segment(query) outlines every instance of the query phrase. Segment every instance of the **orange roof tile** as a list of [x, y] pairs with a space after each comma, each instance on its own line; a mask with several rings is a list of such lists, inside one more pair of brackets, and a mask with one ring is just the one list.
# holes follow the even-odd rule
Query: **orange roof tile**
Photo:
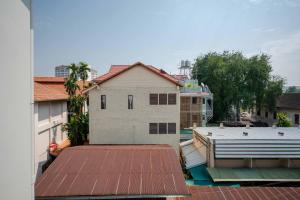
[[181, 84], [178, 80], [161, 69], [157, 69], [156, 67], [150, 65], [146, 65], [140, 62], [138, 62], [132, 65], [112, 65], [108, 73], [105, 74], [93, 80], [97, 83], [100, 84], [122, 73], [136, 66], [142, 66], [160, 76], [177, 85], [181, 86]]
[[[67, 100], [69, 96], [70, 95], [68, 95], [64, 86], [65, 78], [61, 77], [34, 77], [34, 101], [38, 102], [43, 101], [48, 101]], [[76, 93], [79, 93], [82, 89], [83, 91], [83, 81], [78, 81], [78, 84], [81, 89]], [[86, 82], [87, 85], [90, 82]]]

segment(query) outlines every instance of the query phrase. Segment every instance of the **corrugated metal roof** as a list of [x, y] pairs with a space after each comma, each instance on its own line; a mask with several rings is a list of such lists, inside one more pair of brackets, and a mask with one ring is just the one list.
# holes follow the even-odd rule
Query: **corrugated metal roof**
[[[271, 127], [253, 127], [249, 128], [243, 127], [226, 127], [222, 128], [216, 127], [196, 127], [198, 128], [194, 129], [197, 133], [208, 138], [213, 139], [217, 139], [215, 140], [222, 139], [227, 140], [240, 139], [244, 140], [253, 139], [258, 140], [256, 139], [278, 140], [286, 140], [290, 139], [294, 140], [296, 139], [300, 140], [300, 128], [294, 127], [279, 127], [275, 128]], [[247, 136], [243, 135], [243, 132], [247, 132], [248, 134]], [[208, 132], [212, 133], [212, 135], [208, 137]], [[280, 132], [285, 133], [282, 135], [278, 134], [278, 132]]]
[[68, 148], [64, 150], [37, 181], [35, 185], [35, 192], [36, 198], [40, 199], [60, 197], [84, 197], [88, 198], [93, 197], [116, 197], [120, 196], [140, 198], [142, 197], [179, 196], [189, 195], [184, 179], [178, 159], [174, 149], [168, 145], [88, 145]]
[[196, 186], [192, 186], [188, 188], [192, 195], [192, 197], [180, 198], [176, 198], [176, 200], [233, 200], [295, 200], [300, 199], [300, 188], [290, 187], [243, 187], [239, 188], [233, 187], [210, 187]]
[[215, 182], [226, 181], [235, 181], [233, 182], [242, 181], [290, 181], [288, 182], [296, 181], [300, 181], [300, 169], [292, 168], [207, 168], [208, 171], [210, 175]]
[[181, 150], [184, 158], [185, 160], [185, 165], [187, 169], [198, 166], [202, 164], [206, 163], [206, 159], [202, 156], [195, 146], [194, 147], [193, 139], [180, 143]]

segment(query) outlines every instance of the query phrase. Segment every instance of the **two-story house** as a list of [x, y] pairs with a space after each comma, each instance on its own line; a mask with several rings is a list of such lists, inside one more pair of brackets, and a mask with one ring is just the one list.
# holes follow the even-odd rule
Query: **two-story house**
[[179, 141], [180, 113], [180, 100], [179, 95], [181, 83], [162, 69], [158, 69], [152, 66], [138, 62], [132, 65], [112, 65], [109, 72], [95, 79], [96, 84], [85, 91], [89, 96], [89, 123], [90, 132], [89, 136], [90, 144], [169, 144], [173, 146], [178, 153]]

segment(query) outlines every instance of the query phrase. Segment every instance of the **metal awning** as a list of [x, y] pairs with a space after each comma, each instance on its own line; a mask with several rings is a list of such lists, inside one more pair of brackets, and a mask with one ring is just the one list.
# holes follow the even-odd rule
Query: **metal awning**
[[266, 181], [271, 182], [269, 181], [280, 182], [296, 182], [300, 181], [300, 169], [298, 168], [207, 168], [208, 172], [212, 178], [214, 182], [235, 182], [258, 181]]
[[205, 159], [200, 153], [194, 145], [193, 140], [192, 138], [191, 140], [190, 140], [180, 143], [181, 150], [185, 160], [185, 165], [187, 169], [201, 165], [206, 163], [206, 161]]

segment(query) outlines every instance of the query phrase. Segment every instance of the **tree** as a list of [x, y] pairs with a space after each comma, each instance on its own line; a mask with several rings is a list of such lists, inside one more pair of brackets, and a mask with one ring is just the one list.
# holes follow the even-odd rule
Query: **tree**
[[241, 52], [231, 52], [225, 51], [222, 53], [218, 53], [214, 52], [203, 55], [196, 58], [192, 71], [192, 77], [196, 79], [200, 82], [206, 83], [210, 88], [214, 95], [214, 120], [216, 121], [225, 119], [229, 117], [233, 106], [236, 111], [235, 119], [240, 120], [240, 109], [252, 109], [255, 107], [259, 109], [265, 106], [275, 109], [275, 99], [282, 93], [282, 89], [284, 82], [280, 77], [273, 78], [270, 75], [272, 68], [270, 64], [270, 56], [266, 55], [267, 54], [256, 55], [249, 58], [245, 57]]
[[284, 113], [277, 113], [277, 119], [278, 121], [276, 125], [279, 127], [291, 127], [292, 125], [291, 121], [289, 120], [287, 115]]
[[70, 75], [66, 80], [64, 85], [69, 96], [68, 112], [71, 114], [69, 122], [63, 125], [63, 130], [68, 132], [67, 134], [72, 146], [84, 144], [82, 143], [87, 139], [88, 131], [88, 113], [83, 112], [84, 105], [88, 98], [81, 93], [83, 92], [78, 92], [78, 90], [82, 90], [78, 84], [78, 81], [81, 79], [83, 82], [83, 87], [85, 86], [85, 82], [88, 77], [87, 73], [89, 70], [87, 63], [80, 62], [79, 65], [73, 63], [68, 67], [71, 71]]

